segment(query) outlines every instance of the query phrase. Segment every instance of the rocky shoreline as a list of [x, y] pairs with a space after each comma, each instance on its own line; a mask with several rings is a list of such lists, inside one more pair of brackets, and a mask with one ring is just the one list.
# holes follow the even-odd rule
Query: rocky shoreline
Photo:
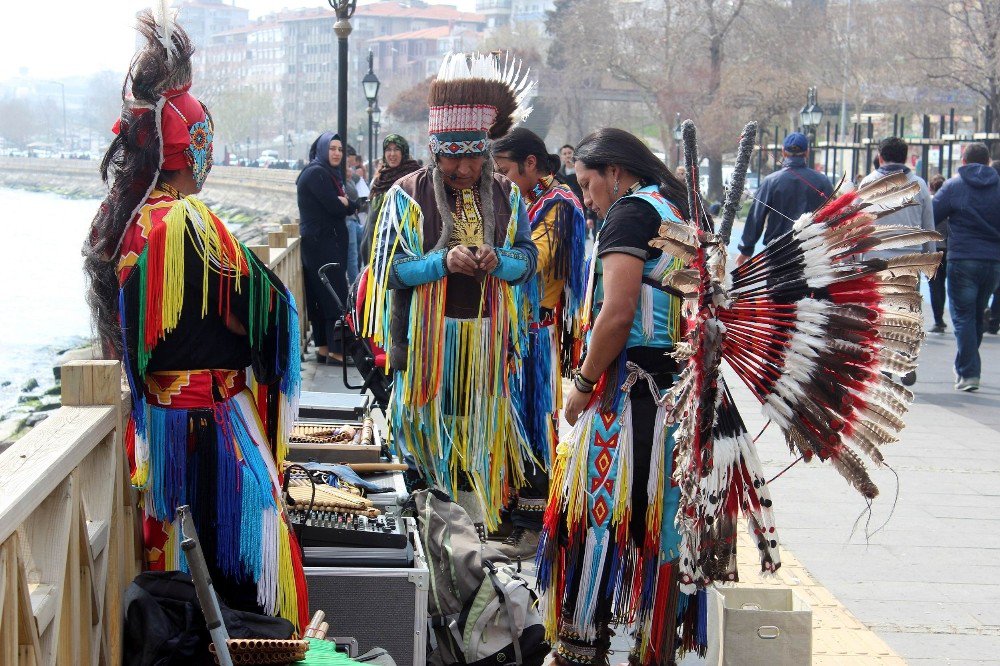
[[[50, 412], [61, 407], [61, 366], [67, 362], [77, 360], [90, 360], [98, 357], [97, 349], [91, 344], [85, 344], [74, 348], [60, 350], [57, 354], [52, 368], [54, 383], [50, 386], [47, 378], [31, 377], [21, 385], [16, 405], [8, 409], [0, 415], [0, 453], [39, 423], [47, 418]], [[0, 383], [0, 388], [10, 388], [11, 380], [5, 380]]]

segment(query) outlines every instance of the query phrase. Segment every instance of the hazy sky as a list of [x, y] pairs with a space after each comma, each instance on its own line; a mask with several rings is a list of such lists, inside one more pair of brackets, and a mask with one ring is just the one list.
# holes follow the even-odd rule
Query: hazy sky
[[[27, 69], [27, 75], [36, 78], [58, 78], [75, 75], [87, 75], [105, 69], [125, 71], [135, 47], [134, 17], [136, 12], [152, 5], [149, 0], [13, 0], [4, 3], [0, 12], [0, 80], [19, 75], [23, 67]], [[236, 4], [249, 9], [251, 18], [287, 7], [330, 7], [325, 0], [237, 0]], [[434, 3], [453, 4], [471, 10], [474, 0], [429, 0]]]

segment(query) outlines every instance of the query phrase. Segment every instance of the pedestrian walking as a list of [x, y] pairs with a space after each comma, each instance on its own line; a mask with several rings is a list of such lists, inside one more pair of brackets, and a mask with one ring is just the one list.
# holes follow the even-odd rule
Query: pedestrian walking
[[736, 261], [737, 265], [741, 265], [749, 259], [762, 235], [765, 245], [790, 231], [795, 220], [805, 213], [817, 209], [833, 192], [832, 184], [826, 176], [808, 167], [805, 162], [809, 141], [803, 133], [794, 132], [785, 137], [783, 144], [783, 162], [782, 169], [771, 174], [764, 179], [753, 200], [747, 218]]
[[[936, 333], [944, 333], [947, 327], [944, 321], [944, 308], [946, 301], [947, 240], [948, 232], [948, 221], [946, 219], [934, 225], [943, 240], [936, 242], [937, 249], [941, 254], [941, 261], [938, 269], [933, 278], [928, 279], [931, 305], [934, 323], [929, 332]], [[945, 178], [940, 174], [936, 174], [929, 183], [929, 191], [933, 197], [945, 182]]]
[[[916, 197], [916, 205], [906, 207], [878, 219], [877, 226], [900, 226], [933, 231], [935, 227], [932, 199], [927, 184], [905, 164], [910, 146], [900, 137], [888, 137], [879, 142], [878, 151], [880, 166], [861, 181], [859, 187], [863, 187], [881, 178], [898, 173], [904, 174], [908, 183], [916, 182], [919, 186], [919, 191]], [[864, 259], [876, 258], [887, 259], [914, 253], [931, 253], [936, 251], [935, 242], [929, 241], [917, 246], [907, 246], [865, 253]], [[912, 370], [901, 377], [901, 381], [906, 386], [912, 386], [916, 380], [916, 371]]]
[[335, 326], [343, 312], [319, 277], [319, 268], [328, 263], [338, 263], [340, 268], [327, 273], [342, 304], [348, 301], [347, 270], [349, 251], [349, 235], [346, 218], [355, 212], [357, 205], [349, 200], [341, 178], [340, 164], [344, 157], [344, 149], [339, 135], [327, 131], [318, 138], [310, 150], [310, 161], [300, 174], [296, 182], [300, 224], [302, 259], [307, 306], [318, 363], [325, 364], [330, 358], [339, 363], [344, 361], [341, 346], [335, 341]]
[[948, 179], [933, 199], [935, 222], [949, 219], [949, 259], [947, 269], [947, 293], [957, 346], [955, 363], [956, 391], [978, 391], [981, 377], [981, 361], [979, 349], [985, 330], [985, 311], [990, 297], [1000, 285], [1000, 174], [990, 166], [989, 150], [984, 143], [974, 142], [966, 147], [958, 176]]

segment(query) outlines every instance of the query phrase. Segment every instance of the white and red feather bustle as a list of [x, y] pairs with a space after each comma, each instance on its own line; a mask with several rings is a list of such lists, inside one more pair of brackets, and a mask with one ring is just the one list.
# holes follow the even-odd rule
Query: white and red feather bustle
[[674, 480], [682, 490], [677, 520], [681, 538], [680, 578], [686, 592], [715, 581], [737, 581], [735, 524], [744, 515], [766, 573], [780, 567], [777, 535], [767, 486], [758, 456], [720, 371], [723, 358], [762, 404], [762, 412], [780, 428], [791, 450], [806, 459], [828, 460], [869, 500], [878, 492], [867, 471], [862, 455], [881, 465], [881, 445], [895, 441], [912, 394], [887, 376], [912, 371], [923, 335], [918, 287], [920, 272], [933, 276], [940, 254], [908, 255], [891, 259], [863, 259], [861, 253], [922, 243], [939, 237], [934, 232], [875, 225], [877, 218], [915, 203], [916, 187], [901, 174], [887, 176], [864, 188], [832, 198], [816, 212], [802, 216], [790, 231], [725, 277], [727, 224], [720, 238], [704, 220], [695, 225], [664, 224], [652, 244], [689, 262], [687, 269], [664, 276], [664, 284], [688, 296], [688, 335], [675, 354], [688, 362], [671, 394], [671, 420], [679, 422]]

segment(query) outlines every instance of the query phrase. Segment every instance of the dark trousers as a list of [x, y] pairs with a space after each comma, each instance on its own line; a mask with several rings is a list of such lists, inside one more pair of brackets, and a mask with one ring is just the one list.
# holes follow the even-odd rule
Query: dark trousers
[[519, 489], [517, 500], [511, 512], [511, 519], [514, 527], [521, 527], [530, 531], [541, 531], [549, 490], [549, 475], [541, 466], [528, 462], [525, 469], [526, 485]]
[[985, 321], [984, 312], [990, 299], [1000, 284], [1000, 261], [982, 260], [953, 260], [947, 266], [947, 290], [957, 345], [955, 372], [962, 378], [979, 378], [981, 374], [981, 362], [979, 349], [985, 330]]
[[934, 321], [936, 325], [944, 325], [943, 317], [946, 300], [946, 283], [947, 261], [947, 254], [946, 250], [942, 252], [942, 257], [940, 265], [934, 277], [928, 280], [931, 305]]

